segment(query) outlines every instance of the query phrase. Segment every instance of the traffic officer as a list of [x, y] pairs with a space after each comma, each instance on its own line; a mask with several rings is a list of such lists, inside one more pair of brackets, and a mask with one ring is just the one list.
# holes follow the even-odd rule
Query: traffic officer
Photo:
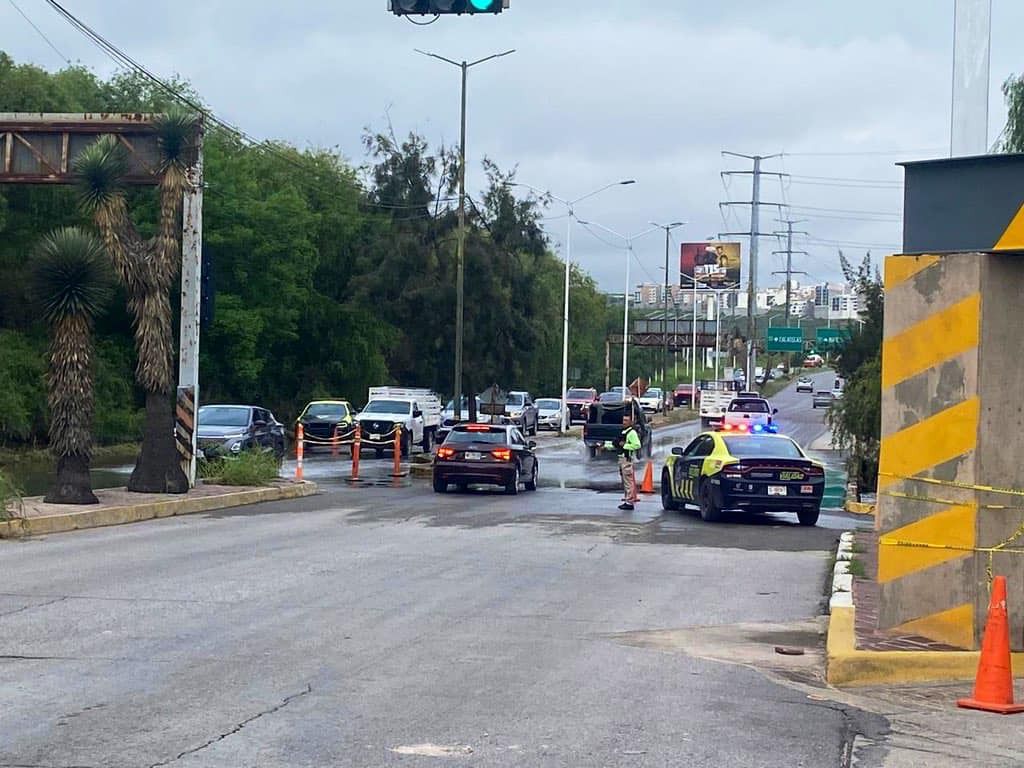
[[634, 461], [641, 448], [640, 438], [634, 427], [631, 415], [627, 414], [623, 416], [623, 429], [618, 439], [614, 441], [612, 448], [619, 453], [618, 462], [624, 490], [624, 496], [623, 503], [619, 506], [619, 510], [630, 511], [634, 510], [634, 504], [638, 499], [637, 494]]

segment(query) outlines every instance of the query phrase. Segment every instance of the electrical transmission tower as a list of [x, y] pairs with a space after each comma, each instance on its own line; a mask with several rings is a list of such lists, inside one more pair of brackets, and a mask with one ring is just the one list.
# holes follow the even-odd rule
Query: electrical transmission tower
[[720, 233], [720, 237], [729, 236], [749, 236], [750, 247], [747, 298], [747, 351], [746, 370], [747, 382], [752, 385], [755, 379], [756, 357], [756, 299], [757, 287], [759, 238], [770, 235], [760, 231], [760, 207], [766, 205], [778, 207], [781, 211], [783, 204], [766, 202], [760, 199], [761, 187], [761, 177], [767, 175], [783, 178], [789, 174], [761, 171], [761, 161], [781, 156], [782, 154], [762, 155], [748, 155], [723, 150], [722, 155], [746, 159], [752, 161], [752, 170], [741, 170], [723, 171], [722, 176], [743, 175], [752, 175], [752, 195], [750, 201], [723, 201], [719, 207], [736, 206], [750, 206], [750, 232], [732, 232]]
[[780, 223], [785, 224], [787, 228], [786, 232], [775, 232], [776, 237], [786, 235], [786, 249], [773, 251], [773, 254], [786, 254], [786, 269], [782, 271], [773, 271], [773, 275], [786, 274], [786, 298], [785, 317], [786, 327], [789, 327], [791, 310], [791, 296], [792, 278], [793, 274], [807, 275], [806, 271], [795, 271], [792, 267], [792, 254], [808, 255], [806, 251], [793, 249], [793, 234], [800, 234], [806, 235], [809, 233], [802, 231], [797, 231], [793, 229], [794, 224], [800, 223], [804, 220], [777, 219]]

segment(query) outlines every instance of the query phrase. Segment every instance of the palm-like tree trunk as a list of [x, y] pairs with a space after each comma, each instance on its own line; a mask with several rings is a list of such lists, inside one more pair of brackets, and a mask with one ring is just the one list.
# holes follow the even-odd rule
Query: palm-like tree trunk
[[33, 288], [51, 328], [47, 381], [50, 416], [50, 448], [58, 460], [56, 480], [44, 501], [65, 504], [93, 504], [98, 502], [92, 490], [89, 469], [92, 447], [91, 431], [94, 411], [93, 350], [92, 323], [108, 297], [109, 276], [101, 244], [91, 235], [73, 228], [56, 230], [42, 241], [34, 263]]
[[94, 408], [91, 329], [88, 320], [73, 315], [54, 322], [50, 347], [49, 393], [51, 450], [58, 458], [56, 481], [43, 501], [64, 504], [96, 504], [98, 500], [91, 488], [90, 463], [92, 445], [91, 430]]

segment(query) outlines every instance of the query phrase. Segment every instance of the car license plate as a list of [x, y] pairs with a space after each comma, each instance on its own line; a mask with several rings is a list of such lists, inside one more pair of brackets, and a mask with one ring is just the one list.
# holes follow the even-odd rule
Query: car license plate
[[381, 439], [381, 435], [379, 434], [371, 434], [369, 439], [376, 441], [380, 441]]
[[479, 460], [482, 458], [482, 454], [479, 452], [465, 452], [465, 459], [471, 461], [475, 460]]
[[786, 486], [777, 486], [769, 485], [767, 489], [769, 496], [783, 496], [787, 495], [787, 490]]

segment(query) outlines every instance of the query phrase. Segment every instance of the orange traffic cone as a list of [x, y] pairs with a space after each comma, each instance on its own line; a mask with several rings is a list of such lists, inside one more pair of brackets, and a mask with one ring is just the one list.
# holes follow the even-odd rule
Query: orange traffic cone
[[1024, 705], [1015, 705], [1014, 701], [1006, 594], [1006, 576], [996, 576], [993, 580], [990, 601], [977, 674], [972, 698], [957, 700], [959, 707], [1005, 714], [1024, 712]]
[[646, 467], [645, 472], [639, 493], [646, 494], [654, 494], [653, 479], [653, 462], [648, 460]]

